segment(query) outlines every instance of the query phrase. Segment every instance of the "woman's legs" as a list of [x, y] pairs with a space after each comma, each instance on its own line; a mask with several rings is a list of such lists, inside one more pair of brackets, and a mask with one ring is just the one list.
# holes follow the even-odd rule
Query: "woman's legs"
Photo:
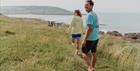
[[77, 34], [74, 36], [72, 36], [72, 44], [74, 47], [75, 49], [76, 47], [76, 51], [75, 54], [79, 54], [80, 46], [80, 40], [81, 34]]
[[76, 46], [77, 44], [76, 49], [79, 50], [80, 48], [80, 38], [77, 38], [76, 41]]
[[75, 44], [75, 40], [76, 39], [72, 38], [72, 43]]
[[80, 38], [77, 38], [76, 40], [76, 44], [75, 49], [76, 47], [76, 53], [74, 54], [79, 54], [80, 48]]

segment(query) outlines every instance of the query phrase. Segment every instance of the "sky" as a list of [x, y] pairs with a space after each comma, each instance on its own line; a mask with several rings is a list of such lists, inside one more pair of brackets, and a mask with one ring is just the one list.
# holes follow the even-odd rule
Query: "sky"
[[[74, 9], [79, 9], [84, 13], [85, 13], [84, 6], [84, 4], [86, 0], [0, 0], [0, 6], [8, 6], [6, 5], [11, 6], [23, 5], [28, 6], [34, 5], [41, 6], [54, 6], [66, 9], [72, 11], [76, 10]], [[110, 13], [114, 12], [112, 13], [116, 12], [119, 13], [117, 12], [122, 13], [122, 12], [125, 13], [140, 13], [140, 0], [92, 0], [96, 3], [95, 4], [94, 10], [98, 12], [110, 12], [108, 13], [112, 12]]]

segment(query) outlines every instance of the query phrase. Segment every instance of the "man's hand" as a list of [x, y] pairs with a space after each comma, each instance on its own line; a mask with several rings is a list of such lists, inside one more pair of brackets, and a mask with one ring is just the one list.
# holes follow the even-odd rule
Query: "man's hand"
[[87, 32], [84, 32], [83, 38], [82, 41], [82, 46], [85, 46], [86, 44], [86, 36]]
[[86, 39], [83, 39], [82, 44], [82, 46], [85, 46], [86, 44]]

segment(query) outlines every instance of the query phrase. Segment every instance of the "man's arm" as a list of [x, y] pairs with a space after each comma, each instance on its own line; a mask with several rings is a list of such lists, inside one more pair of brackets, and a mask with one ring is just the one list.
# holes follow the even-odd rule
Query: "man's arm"
[[88, 15], [87, 20], [87, 27], [88, 27], [87, 31], [83, 40], [83, 45], [87, 44], [86, 43], [86, 41], [92, 31], [93, 28], [92, 25], [93, 16], [92, 15]]
[[92, 30], [93, 29], [91, 24], [88, 24], [88, 29], [83, 40], [82, 45], [85, 46], [86, 42], [86, 41]]
[[92, 30], [92, 25], [90, 24], [88, 24], [88, 29], [85, 35], [84, 41], [87, 39], [90, 34]]

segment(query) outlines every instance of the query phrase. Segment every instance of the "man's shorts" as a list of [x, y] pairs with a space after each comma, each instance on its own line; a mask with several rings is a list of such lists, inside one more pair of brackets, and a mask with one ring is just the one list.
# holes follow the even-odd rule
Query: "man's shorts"
[[81, 34], [73, 34], [71, 35], [73, 39], [76, 39], [81, 38]]
[[91, 53], [96, 53], [96, 51], [99, 39], [98, 40], [92, 41], [87, 40], [85, 45], [82, 45], [82, 52], [86, 54], [88, 54], [89, 51], [93, 52]]

